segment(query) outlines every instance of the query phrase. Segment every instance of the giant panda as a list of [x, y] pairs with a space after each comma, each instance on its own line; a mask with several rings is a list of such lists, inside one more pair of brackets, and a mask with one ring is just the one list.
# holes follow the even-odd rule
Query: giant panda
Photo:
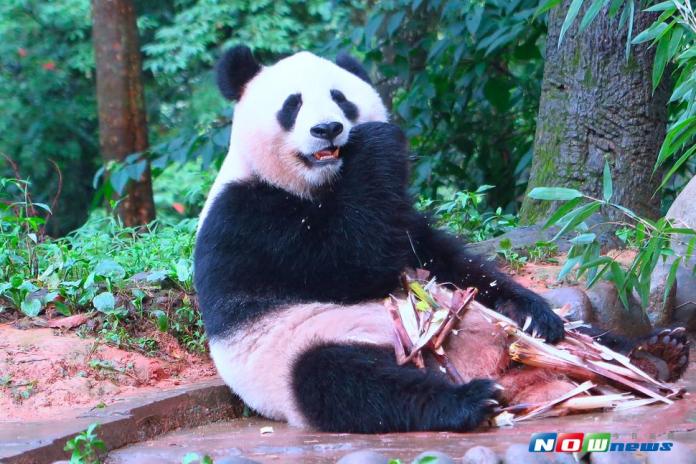
[[427, 215], [415, 210], [407, 190], [409, 174], [407, 141], [400, 129], [389, 123], [387, 111], [361, 63], [348, 55], [341, 55], [333, 62], [303, 51], [265, 67], [259, 64], [248, 47], [238, 46], [227, 51], [216, 66], [217, 82], [224, 97], [236, 101], [229, 150], [201, 214], [195, 249], [195, 284], [213, 361], [225, 382], [246, 404], [264, 416], [323, 431], [373, 433], [426, 430], [469, 431], [483, 424], [502, 400], [521, 395], [530, 402], [574, 387], [567, 379], [542, 371], [511, 366], [506, 350], [506, 335], [470, 310], [449, 342], [448, 353], [467, 383], [455, 386], [437, 369], [421, 370], [411, 365], [397, 365], [392, 346], [393, 324], [382, 300], [399, 287], [399, 276], [405, 268], [427, 268], [439, 281], [479, 289], [478, 300], [522, 323], [530, 317], [529, 330], [553, 343], [564, 337], [564, 324], [543, 298], [518, 284], [491, 263], [466, 252], [462, 241], [431, 226]]

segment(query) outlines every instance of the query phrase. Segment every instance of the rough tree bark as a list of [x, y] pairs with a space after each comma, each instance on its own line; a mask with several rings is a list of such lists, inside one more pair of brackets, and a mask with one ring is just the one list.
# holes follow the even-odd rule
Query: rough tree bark
[[[614, 179], [614, 201], [644, 216], [654, 218], [659, 215], [659, 195], [654, 195], [659, 184], [660, 175], [651, 176], [655, 160], [665, 134], [667, 114], [668, 86], [664, 81], [653, 94], [651, 86], [651, 77], [654, 49], [645, 44], [632, 47], [630, 59], [626, 60], [625, 51], [627, 26], [619, 28], [618, 16], [610, 20], [605, 8], [583, 33], [578, 33], [578, 19], [565, 36], [561, 46], [557, 47], [560, 30], [571, 0], [564, 0], [561, 6], [550, 12], [545, 66], [529, 189], [539, 186], [559, 186], [576, 188], [587, 194], [601, 196], [601, 180], [605, 159], [609, 161]], [[525, 196], [520, 214], [524, 223], [530, 224], [544, 219], [552, 206], [547, 202], [536, 202]], [[642, 12], [636, 7], [634, 18], [634, 35], [643, 30], [655, 19], [656, 15]], [[582, 9], [578, 18], [585, 14]], [[592, 2], [585, 2], [585, 8]]]
[[[123, 160], [127, 155], [148, 149], [147, 125], [142, 80], [141, 60], [135, 11], [132, 0], [92, 0], [93, 30], [93, 43], [95, 52], [99, 122], [100, 149], [105, 162], [111, 160]], [[155, 216], [150, 167], [148, 162], [145, 169], [139, 180], [129, 182], [119, 208], [119, 214], [126, 226], [141, 225], [153, 220]]]

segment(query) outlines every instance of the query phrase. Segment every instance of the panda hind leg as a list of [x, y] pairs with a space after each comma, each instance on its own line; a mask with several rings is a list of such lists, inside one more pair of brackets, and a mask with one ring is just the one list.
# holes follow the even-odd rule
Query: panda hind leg
[[300, 355], [293, 365], [291, 383], [297, 406], [309, 424], [319, 430], [331, 432], [376, 433], [439, 430], [466, 431], [474, 429], [492, 416], [498, 404], [499, 389], [493, 381], [485, 379], [477, 379], [463, 385], [454, 385], [438, 372], [424, 371], [410, 365], [398, 366], [392, 348], [363, 344], [340, 344], [328, 343], [315, 346]]

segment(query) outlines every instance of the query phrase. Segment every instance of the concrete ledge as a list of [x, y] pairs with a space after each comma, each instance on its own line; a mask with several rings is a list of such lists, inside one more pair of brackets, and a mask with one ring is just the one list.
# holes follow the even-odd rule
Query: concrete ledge
[[240, 399], [233, 395], [220, 379], [213, 380], [155, 393], [97, 410], [93, 410], [68, 420], [33, 422], [0, 422], [0, 461], [4, 464], [40, 464], [70, 458], [63, 449], [66, 442], [95, 422], [101, 423], [98, 433], [109, 451], [134, 443], [149, 439], [182, 427], [191, 427], [242, 416], [244, 406]]

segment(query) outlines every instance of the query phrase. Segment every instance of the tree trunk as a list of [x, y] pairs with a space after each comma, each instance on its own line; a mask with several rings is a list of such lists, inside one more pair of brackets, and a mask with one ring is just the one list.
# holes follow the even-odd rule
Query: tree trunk
[[[100, 149], [105, 162], [112, 160], [122, 160], [129, 154], [145, 151], [148, 147], [147, 125], [142, 80], [141, 60], [135, 11], [132, 0], [92, 0], [93, 30], [93, 40], [97, 74], [97, 96], [99, 117]], [[149, 161], [140, 179], [128, 183], [124, 196], [119, 207], [119, 214], [125, 225], [132, 226], [145, 224], [155, 219], [155, 213]]]
[[[583, 33], [578, 33], [578, 26], [584, 14], [583, 8], [561, 44], [557, 46], [561, 26], [567, 13], [570, 0], [564, 0], [561, 6], [550, 12], [545, 67], [534, 148], [534, 155], [528, 190], [540, 186], [556, 186], [576, 188], [590, 195], [601, 196], [602, 175], [605, 159], [609, 161], [614, 182], [613, 201], [633, 210], [640, 215], [652, 218], [659, 217], [660, 198], [655, 194], [661, 175], [651, 175], [665, 133], [667, 115], [668, 85], [664, 81], [653, 94], [651, 84], [651, 73], [655, 49], [646, 44], [632, 47], [630, 58], [626, 59], [625, 53], [627, 26], [619, 27], [619, 14], [611, 20], [604, 9]], [[531, 224], [544, 219], [550, 211], [550, 202], [537, 202], [525, 196], [520, 214], [523, 223]], [[656, 15], [642, 12], [636, 7], [633, 30], [635, 35], [653, 22]], [[592, 2], [585, 2], [585, 8]]]

